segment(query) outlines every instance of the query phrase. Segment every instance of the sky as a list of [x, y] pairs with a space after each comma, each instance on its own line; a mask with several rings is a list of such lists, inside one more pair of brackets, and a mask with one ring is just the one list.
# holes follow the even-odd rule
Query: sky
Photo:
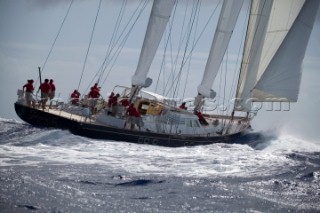
[[[140, 15], [131, 16], [141, 1], [135, 0], [128, 0], [122, 21], [117, 28], [116, 21], [123, 1], [109, 0], [103, 0], [100, 9], [90, 48], [88, 52], [93, 25], [96, 17], [99, 0], [75, 0], [57, 38], [57, 34], [70, 4], [71, 0], [0, 0], [0, 94], [1, 100], [0, 117], [20, 120], [16, 114], [13, 105], [17, 98], [17, 89], [21, 89], [28, 79], [38, 79], [38, 66], [44, 68], [42, 78], [54, 79], [57, 89], [56, 95], [66, 100], [71, 92], [79, 86], [80, 92], [85, 93], [92, 84], [92, 80], [104, 60], [107, 48], [111, 41], [114, 30], [118, 28], [118, 43], [125, 42], [114, 64], [107, 68], [105, 73], [108, 77], [103, 77], [102, 96], [106, 97], [116, 84], [130, 86], [131, 78], [136, 68], [151, 7], [152, 1], [148, 1]], [[303, 65], [303, 73], [298, 103], [290, 103], [290, 111], [286, 105], [282, 110], [272, 109], [270, 105], [266, 105], [258, 113], [252, 124], [253, 128], [259, 130], [274, 130], [310, 141], [320, 142], [319, 122], [320, 114], [318, 108], [320, 104], [319, 86], [320, 78], [320, 39], [320, 17], [318, 13]], [[215, 11], [219, 0], [212, 1], [202, 0], [202, 4], [198, 22], [193, 27], [194, 34], [190, 35], [191, 44], [195, 42], [196, 38], [201, 37], [192, 53], [192, 63], [187, 62], [181, 78], [181, 87], [178, 93], [185, 98], [195, 96], [197, 87], [201, 80], [218, 15]], [[245, 4], [240, 15], [240, 19], [234, 32], [235, 36], [230, 42], [228, 59], [234, 61], [226, 66], [231, 70], [235, 70], [237, 66], [238, 54], [243, 36], [243, 29], [247, 5]], [[158, 85], [157, 81], [159, 69], [162, 65], [162, 58], [165, 42], [162, 42], [149, 73], [154, 82], [150, 89], [154, 90], [157, 84], [157, 92], [165, 92], [164, 85], [170, 85], [169, 74], [161, 76]], [[177, 21], [181, 21], [185, 13], [192, 14], [192, 5], [196, 2], [185, 0], [177, 10]], [[127, 32], [120, 34], [126, 23], [135, 24], [125, 41], [125, 36]], [[190, 52], [191, 45], [186, 47], [182, 45], [179, 54], [181, 59], [184, 55], [184, 49], [186, 49], [186, 57]], [[169, 57], [162, 66], [169, 71], [174, 66]], [[176, 53], [179, 48], [179, 40], [171, 40], [171, 47]], [[235, 72], [229, 70], [226, 76], [218, 75], [217, 79], [226, 77], [231, 82]], [[173, 24], [175, 34], [183, 30], [182, 26]], [[55, 44], [46, 63], [45, 61], [56, 38]], [[189, 39], [185, 33], [184, 41]], [[188, 82], [186, 88], [183, 82]], [[212, 19], [207, 18], [213, 14]], [[204, 28], [208, 20], [208, 26]], [[183, 62], [177, 60], [177, 64]]]

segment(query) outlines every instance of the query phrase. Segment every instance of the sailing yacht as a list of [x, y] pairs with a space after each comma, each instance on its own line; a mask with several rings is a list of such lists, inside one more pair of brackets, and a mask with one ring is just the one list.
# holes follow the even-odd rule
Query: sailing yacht
[[[250, 123], [258, 111], [253, 107], [255, 102], [296, 102], [298, 98], [301, 75], [301, 67], [320, 2], [316, 0], [250, 0], [250, 9], [238, 81], [232, 109], [222, 114], [205, 113], [206, 103], [216, 99], [217, 92], [212, 89], [235, 28], [244, 0], [223, 0], [218, 21], [202, 79], [187, 110], [179, 107], [179, 100], [152, 92], [147, 89], [154, 82], [148, 75], [152, 63], [177, 1], [173, 0], [154, 0], [137, 67], [132, 77], [130, 86], [115, 86], [113, 93], [119, 93], [118, 104], [110, 107], [105, 100], [98, 100], [94, 106], [90, 106], [88, 97], [84, 98], [80, 105], [59, 102], [55, 108], [43, 110], [27, 105], [22, 91], [18, 91], [18, 99], [15, 105], [16, 114], [22, 119], [33, 126], [66, 129], [74, 134], [99, 139], [174, 147], [185, 146], [205, 145], [215, 143], [249, 143], [257, 138], [252, 136]], [[131, 115], [128, 111], [128, 105], [138, 110], [136, 116]], [[127, 105], [120, 105], [125, 100]]]

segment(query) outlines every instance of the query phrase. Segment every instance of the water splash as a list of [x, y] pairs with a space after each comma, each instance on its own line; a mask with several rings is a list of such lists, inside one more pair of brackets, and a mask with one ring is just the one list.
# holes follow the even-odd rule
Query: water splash
[[100, 140], [94, 140], [73, 135], [67, 131], [51, 129], [38, 129], [25, 124], [10, 120], [11, 121], [1, 119], [0, 125], [5, 127], [1, 130], [0, 141], [0, 153], [1, 155], [0, 162], [2, 166], [29, 165], [56, 164], [60, 165], [69, 164], [98, 165], [105, 166], [114, 171], [118, 171], [121, 173], [163, 175], [170, 175], [188, 177], [236, 176], [241, 177], [253, 177], [258, 174], [267, 176], [281, 172], [287, 172], [290, 167], [299, 164], [295, 159], [288, 158], [288, 154], [295, 150], [312, 152], [320, 149], [320, 147], [307, 141], [302, 141], [287, 135], [280, 135], [277, 139], [265, 140], [261, 145], [259, 150], [246, 145], [232, 144], [213, 144], [208, 146], [169, 148], [156, 146], [133, 144], [125, 142], [119, 142]]

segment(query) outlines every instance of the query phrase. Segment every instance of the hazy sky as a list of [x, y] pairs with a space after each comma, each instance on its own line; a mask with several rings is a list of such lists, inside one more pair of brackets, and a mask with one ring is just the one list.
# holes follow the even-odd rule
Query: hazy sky
[[[13, 105], [17, 98], [16, 93], [18, 88], [22, 88], [28, 78], [38, 79], [38, 66], [43, 66], [68, 8], [70, 0], [0, 0], [0, 83], [1, 87], [0, 94], [1, 100], [0, 117], [18, 119], [15, 113]], [[312, 33], [303, 66], [301, 89], [298, 103], [290, 105], [290, 111], [271, 112], [264, 109], [260, 111], [253, 123], [253, 127], [257, 129], [269, 129], [276, 128], [293, 135], [315, 141], [320, 141], [319, 121], [320, 113], [318, 109], [320, 105], [319, 85], [320, 79], [320, 16], [318, 11], [316, 23]], [[99, 0], [74, 0], [72, 7], [45, 67], [42, 78], [54, 78], [57, 89], [57, 97], [61, 92], [61, 97], [65, 99], [78, 86], [90, 38], [92, 28], [96, 14]], [[80, 92], [86, 89], [103, 61], [107, 47], [110, 41], [121, 6], [122, 0], [103, 0], [100, 11], [80, 88]], [[122, 51], [103, 85], [102, 92], [104, 96], [117, 84], [130, 86], [131, 79], [136, 67], [151, 6], [151, 0], [141, 14], [128, 38]], [[185, 97], [195, 97], [196, 89], [201, 79], [216, 20], [217, 11], [205, 31], [193, 53], [193, 60], [191, 65]], [[205, 22], [217, 5], [207, 0], [202, 2], [200, 20], [196, 31], [198, 36], [203, 28]], [[236, 61], [243, 30], [239, 27], [234, 33], [239, 36], [232, 40], [229, 59]], [[134, 21], [136, 17], [130, 17], [141, 1], [129, 0], [122, 22]], [[161, 65], [161, 54], [156, 55], [156, 62], [151, 66], [150, 76], [154, 79], [153, 90], [158, 76], [154, 76]], [[182, 18], [185, 11], [182, 5], [178, 12]], [[189, 2], [190, 6], [194, 1], [184, 0], [185, 4]], [[238, 22], [239, 26], [243, 26], [243, 22]], [[191, 6], [187, 12], [191, 14]], [[124, 25], [119, 26], [120, 31]], [[243, 11], [243, 17], [247, 14]], [[164, 44], [160, 44], [162, 50]], [[170, 67], [168, 62], [165, 66]]]

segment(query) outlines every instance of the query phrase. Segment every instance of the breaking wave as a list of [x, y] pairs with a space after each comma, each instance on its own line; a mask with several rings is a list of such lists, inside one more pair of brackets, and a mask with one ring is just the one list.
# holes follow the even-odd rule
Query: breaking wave
[[246, 145], [232, 144], [214, 144], [206, 146], [171, 148], [147, 145], [133, 144], [125, 142], [94, 140], [83, 137], [76, 136], [64, 130], [48, 129], [39, 129], [18, 121], [7, 119], [0, 119], [0, 152], [2, 156], [0, 160], [1, 165], [38, 165], [45, 162], [48, 164], [76, 164], [99, 165], [106, 166], [115, 171], [126, 172], [133, 174], [172, 175], [186, 177], [234, 176], [243, 177], [252, 177], [262, 174], [266, 176], [282, 172], [288, 171], [290, 167], [298, 165], [301, 162], [289, 157], [293, 153], [311, 153], [320, 152], [320, 145], [293, 137], [289, 135], [279, 135], [277, 138], [273, 137], [265, 137], [271, 139], [263, 141], [255, 147], [251, 147]]

